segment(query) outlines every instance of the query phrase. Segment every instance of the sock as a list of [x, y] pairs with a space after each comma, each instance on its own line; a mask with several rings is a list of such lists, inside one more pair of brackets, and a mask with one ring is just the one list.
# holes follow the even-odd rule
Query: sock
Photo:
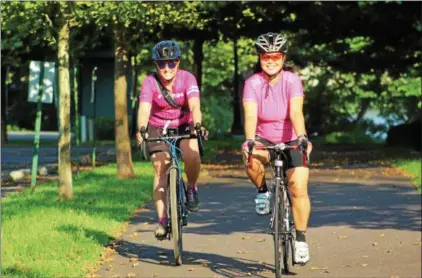
[[266, 193], [268, 190], [265, 179], [264, 182], [260, 189], [258, 189], [258, 193]]
[[305, 236], [305, 232], [307, 231], [302, 231], [296, 230], [296, 241], [301, 242], [306, 242]]
[[193, 186], [188, 186], [188, 190], [198, 191], [198, 189], [197, 185]]
[[158, 222], [164, 225], [165, 226], [167, 226], [168, 222], [168, 218], [166, 217], [161, 217], [163, 218], [159, 218]]

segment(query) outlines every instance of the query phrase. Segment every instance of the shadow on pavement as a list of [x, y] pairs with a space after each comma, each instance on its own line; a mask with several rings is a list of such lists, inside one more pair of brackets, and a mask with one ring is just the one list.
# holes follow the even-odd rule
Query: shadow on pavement
[[[228, 257], [216, 254], [184, 251], [183, 254], [183, 266], [191, 266], [194, 268], [206, 267], [216, 274], [225, 277], [234, 277], [249, 276], [253, 275], [253, 277], [267, 277], [273, 273], [274, 265], [263, 264], [257, 261], [247, 260], [242, 258]], [[173, 254], [173, 250], [154, 246], [123, 241], [119, 241], [115, 250], [117, 251], [119, 255], [129, 258], [135, 258], [140, 261], [150, 264], [169, 266], [174, 266]]]
[[[309, 227], [334, 226], [348, 226], [355, 229], [390, 229], [416, 231], [421, 231], [421, 197], [412, 186], [408, 186], [386, 183], [363, 184], [357, 183], [343, 183], [315, 182], [310, 184], [310, 194], [312, 209]], [[267, 233], [269, 224], [269, 217], [263, 217], [255, 215], [254, 206], [255, 190], [252, 184], [246, 184], [245, 178], [240, 185], [224, 184], [210, 184], [200, 187], [200, 196], [202, 203], [202, 208], [199, 212], [189, 214], [189, 223], [183, 232], [209, 235], [230, 234], [235, 232], [248, 233]], [[131, 220], [133, 224], [156, 221], [155, 207], [151, 202], [146, 209], [150, 212], [142, 213]]]

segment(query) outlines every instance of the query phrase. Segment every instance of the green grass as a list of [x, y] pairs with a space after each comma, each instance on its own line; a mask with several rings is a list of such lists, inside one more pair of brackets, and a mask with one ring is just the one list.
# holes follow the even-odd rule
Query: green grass
[[3, 200], [2, 209], [2, 275], [8, 277], [86, 277], [87, 269], [95, 266], [104, 247], [108, 243], [122, 231], [123, 223], [128, 220], [138, 206], [147, 200], [151, 199], [153, 172], [150, 162], [139, 162], [134, 165], [137, 178], [130, 180], [121, 180], [116, 178], [116, 165], [113, 164], [82, 173], [78, 178], [74, 176], [74, 200], [57, 202], [57, 182], [52, 182], [39, 185], [34, 192], [26, 190], [20, 193], [13, 193]]
[[421, 189], [422, 183], [421, 172], [422, 166], [421, 159], [419, 158], [417, 159], [403, 159], [397, 160], [394, 162], [394, 166], [399, 168], [405, 171], [411, 178], [413, 184], [417, 187], [418, 191], [422, 193], [422, 187]]
[[364, 145], [368, 145], [380, 144], [381, 142], [372, 138], [364, 133], [360, 131], [354, 131], [350, 132], [333, 132], [328, 134], [324, 136], [320, 136], [312, 138], [311, 141], [315, 144], [339, 144], [360, 145], [358, 144]]

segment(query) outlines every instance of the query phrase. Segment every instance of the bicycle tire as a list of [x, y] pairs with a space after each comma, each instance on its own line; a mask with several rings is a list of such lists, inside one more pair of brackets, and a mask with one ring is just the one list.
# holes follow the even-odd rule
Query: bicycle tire
[[[282, 222], [282, 229], [281, 229], [284, 235], [282, 241], [283, 262], [284, 270], [285, 273], [289, 273], [289, 256], [291, 248], [291, 243], [292, 245], [291, 239], [288, 235], [290, 231], [290, 227], [286, 225], [290, 225], [289, 220], [287, 214], [286, 216], [288, 203], [287, 196], [287, 192], [283, 191], [280, 199], [281, 201], [280, 210]], [[285, 222], [286, 218], [288, 223]], [[293, 254], [292, 252], [292, 256], [293, 258]]]
[[273, 222], [274, 228], [274, 242], [275, 262], [275, 266], [276, 278], [280, 278], [282, 275], [282, 249], [282, 245], [281, 247], [282, 239], [281, 235], [282, 229], [282, 224], [281, 201], [281, 191], [280, 186], [278, 183], [275, 190], [274, 205], [274, 218]]
[[174, 250], [174, 257], [176, 265], [182, 265], [182, 254], [183, 250], [182, 235], [182, 224], [181, 219], [179, 202], [178, 193], [179, 188], [178, 181], [178, 172], [176, 168], [172, 168], [169, 170], [170, 196], [170, 204], [171, 208], [170, 212], [171, 216], [171, 231], [173, 240]]

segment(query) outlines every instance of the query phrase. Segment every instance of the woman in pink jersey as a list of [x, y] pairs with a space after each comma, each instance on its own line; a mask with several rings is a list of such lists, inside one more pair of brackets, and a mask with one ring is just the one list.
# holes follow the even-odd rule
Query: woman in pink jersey
[[[174, 132], [178, 134], [190, 134], [194, 123], [202, 123], [202, 117], [200, 106], [199, 89], [194, 75], [189, 72], [179, 68], [181, 50], [178, 44], [172, 41], [161, 41], [155, 45], [152, 51], [152, 57], [157, 68], [157, 73], [147, 76], [142, 85], [139, 99], [138, 120], [138, 130], [143, 126], [147, 126], [149, 137], [162, 137], [164, 127], [169, 132]], [[158, 239], [166, 238], [168, 220], [166, 210], [166, 188], [167, 184], [166, 175], [170, 161], [169, 162], [168, 146], [163, 142], [148, 142], [148, 146], [155, 173], [153, 186], [154, 190], [153, 194], [156, 205], [159, 220], [155, 235]], [[197, 139], [181, 140], [180, 145], [183, 155], [188, 187], [188, 202], [187, 206], [190, 211], [197, 211], [199, 203], [198, 193], [196, 185], [200, 170], [200, 158]], [[176, 105], [170, 103], [164, 98], [160, 88], [159, 83], [171, 93]], [[139, 130], [136, 135], [138, 145], [142, 144], [142, 137]]]
[[[258, 37], [255, 47], [259, 56], [259, 62], [262, 70], [246, 80], [243, 95], [243, 103], [245, 114], [245, 131], [246, 141], [242, 146], [246, 158], [248, 142], [253, 141], [257, 144], [266, 144], [298, 142], [306, 150], [310, 151], [310, 145], [307, 138], [302, 108], [304, 96], [301, 80], [295, 73], [283, 70], [283, 65], [285, 61], [288, 47], [286, 38], [280, 34], [272, 33], [267, 33]], [[294, 256], [296, 263], [306, 263], [309, 259], [309, 252], [305, 237], [310, 211], [310, 201], [307, 190], [309, 170], [303, 163], [302, 153], [297, 150], [287, 151], [288, 165], [287, 175], [291, 197], [296, 229], [296, 248]], [[251, 167], [245, 167], [247, 174], [259, 191], [255, 201], [256, 205], [256, 212], [261, 215], [269, 214], [270, 208], [270, 194], [266, 184], [264, 166], [270, 162], [270, 153], [265, 150], [253, 150], [253, 161]]]

